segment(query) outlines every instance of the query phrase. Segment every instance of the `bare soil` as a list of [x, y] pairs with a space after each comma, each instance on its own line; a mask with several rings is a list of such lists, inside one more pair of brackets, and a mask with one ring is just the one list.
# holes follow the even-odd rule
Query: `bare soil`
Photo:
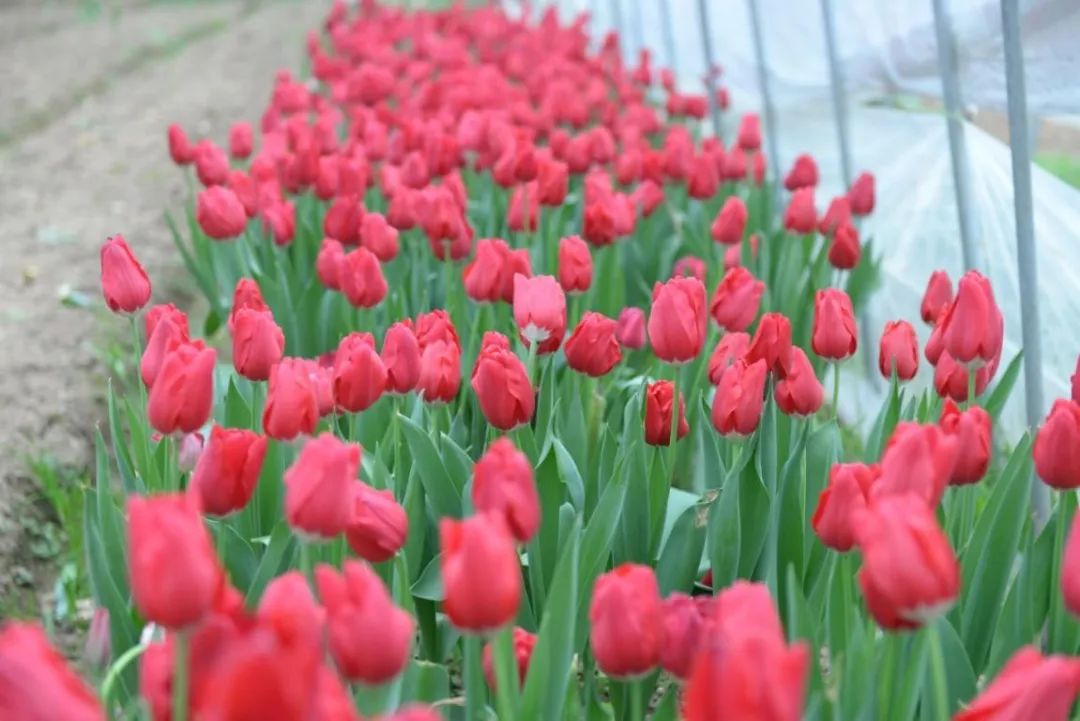
[[[127, 340], [126, 320], [106, 316], [98, 287], [98, 247], [106, 236], [122, 232], [144, 263], [154, 284], [154, 302], [175, 301], [187, 284], [162, 217], [164, 209], [180, 209], [186, 193], [183, 177], [168, 159], [165, 126], [176, 120], [193, 135], [225, 142], [229, 123], [241, 119], [257, 123], [278, 67], [300, 68], [305, 31], [318, 26], [327, 4], [304, 0], [148, 2], [129, 0], [0, 0], [0, 351], [0, 516], [0, 618], [14, 612], [10, 599], [18, 592], [39, 600], [51, 573], [29, 553], [28, 519], [42, 512], [29, 460], [48, 457], [63, 467], [88, 468], [94, 429], [103, 419], [102, 400], [107, 374], [100, 349], [110, 337]], [[91, 308], [73, 308], [60, 303], [63, 296], [88, 299]]]

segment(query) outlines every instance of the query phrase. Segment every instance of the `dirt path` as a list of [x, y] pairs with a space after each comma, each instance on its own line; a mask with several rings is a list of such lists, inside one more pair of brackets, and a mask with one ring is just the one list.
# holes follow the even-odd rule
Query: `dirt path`
[[[224, 142], [229, 123], [240, 118], [257, 123], [277, 67], [299, 67], [305, 31], [318, 25], [326, 4], [312, 1], [146, 3], [109, 1], [98, 15], [88, 14], [86, 1], [44, 4], [34, 0], [0, 2], [0, 87], [4, 88], [0, 112], [0, 405], [5, 411], [0, 431], [0, 618], [16, 585], [44, 580], [28, 578], [26, 520], [35, 496], [26, 460], [48, 454], [61, 464], [85, 466], [89, 459], [93, 428], [100, 420], [104, 372], [94, 348], [102, 336], [102, 325], [91, 311], [63, 307], [59, 298], [68, 289], [85, 294], [99, 305], [97, 248], [106, 236], [121, 231], [152, 274], [155, 301], [170, 300], [183, 277], [162, 219], [163, 210], [181, 205], [183, 179], [169, 162], [165, 142], [166, 124], [176, 120], [191, 132]], [[105, 319], [120, 331], [124, 322]]]

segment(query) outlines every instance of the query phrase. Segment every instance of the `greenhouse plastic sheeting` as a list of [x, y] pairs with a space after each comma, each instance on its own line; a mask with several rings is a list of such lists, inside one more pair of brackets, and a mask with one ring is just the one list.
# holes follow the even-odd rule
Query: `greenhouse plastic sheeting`
[[[945, 119], [941, 115], [904, 110], [888, 99], [906, 91], [935, 96], [941, 93], [931, 0], [837, 0], [834, 4], [838, 53], [844, 67], [849, 100], [850, 142], [855, 172], [870, 169], [877, 177], [877, 208], [862, 228], [864, 238], [874, 238], [874, 253], [883, 259], [883, 283], [863, 318], [872, 347], [864, 349], [876, 363], [876, 340], [884, 321], [903, 316], [918, 325], [923, 342], [929, 333], [918, 320], [920, 298], [930, 271], [942, 267], [956, 280], [963, 269]], [[823, 174], [817, 202], [821, 210], [842, 187], [837, 134], [832, 107], [820, 0], [758, 0], [777, 122], [780, 167], [788, 167], [797, 153], [812, 152]], [[1038, 168], [1033, 169], [1033, 186], [1043, 364], [1045, 412], [1054, 398], [1064, 395], [1080, 349], [1080, 242], [1080, 193]], [[966, 124], [976, 249], [980, 269], [990, 276], [1005, 317], [1006, 341], [1002, 369], [1022, 346], [1010, 148], [972, 125]], [[1072, 0], [1021, 3], [1029, 108], [1034, 112], [1080, 112], [1080, 86], [1071, 81], [1080, 74], [1080, 3]], [[948, 0], [957, 41], [961, 88], [965, 102], [1004, 106], [1004, 67], [1001, 52], [1000, 7], [996, 0]], [[731, 137], [739, 111], [760, 109], [747, 0], [706, 0], [715, 54], [735, 107], [724, 119], [724, 135]], [[684, 87], [701, 87], [704, 63], [696, 0], [672, 0], [668, 5], [676, 42], [676, 68]], [[622, 0], [620, 22], [629, 56], [643, 43], [652, 49], [657, 62], [665, 63], [660, 1]], [[562, 12], [592, 11], [594, 28], [600, 33], [614, 26], [611, 0], [561, 3]], [[855, 418], [870, 404], [853, 402], [885, 388], [866, 373], [867, 364], [848, 364], [849, 375], [863, 375], [863, 387], [844, 404], [845, 413]], [[1026, 427], [1022, 374], [1002, 420], [1012, 436]], [[930, 383], [932, 370], [924, 359], [918, 382]]]

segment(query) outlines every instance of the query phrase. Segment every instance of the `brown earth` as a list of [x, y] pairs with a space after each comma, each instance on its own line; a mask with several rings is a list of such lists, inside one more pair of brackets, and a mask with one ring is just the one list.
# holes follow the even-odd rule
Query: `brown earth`
[[[102, 421], [105, 380], [102, 346], [127, 339], [127, 322], [104, 311], [98, 287], [98, 247], [107, 235], [122, 233], [145, 264], [154, 284], [154, 301], [174, 300], [187, 283], [161, 215], [165, 209], [180, 209], [186, 193], [182, 175], [169, 163], [164, 128], [176, 120], [193, 135], [225, 142], [229, 123], [241, 119], [257, 123], [278, 67], [300, 68], [305, 31], [318, 25], [328, 3], [301, 0], [150, 2], [130, 0], [0, 0], [0, 275], [0, 404], [6, 415], [0, 429], [0, 616], [36, 611], [9, 603], [16, 593], [41, 598], [31, 590], [49, 584], [48, 572], [27, 549], [40, 502], [28, 461], [48, 457], [60, 466], [85, 469], [90, 462], [93, 428]], [[90, 308], [72, 308], [60, 303], [63, 296], [90, 302]]]

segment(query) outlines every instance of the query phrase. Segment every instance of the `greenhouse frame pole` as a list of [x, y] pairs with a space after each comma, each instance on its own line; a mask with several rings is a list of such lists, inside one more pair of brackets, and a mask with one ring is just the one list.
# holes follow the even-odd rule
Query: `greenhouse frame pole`
[[938, 50], [939, 68], [941, 75], [953, 180], [957, 207], [962, 255], [965, 269], [980, 268], [981, 264], [976, 256], [974, 242], [974, 219], [972, 213], [973, 206], [970, 193], [970, 170], [962, 110], [962, 102], [957, 71], [955, 39], [946, 0], [932, 0]]
[[751, 22], [753, 38], [753, 42], [758, 74], [759, 89], [761, 93], [767, 146], [766, 151], [775, 181], [773, 185], [773, 209], [779, 208], [780, 203], [779, 186], [779, 173], [775, 171], [779, 166], [779, 146], [777, 140], [775, 109], [773, 105], [769, 85], [765, 51], [757, 0], [747, 0]]
[[714, 136], [719, 138], [721, 133], [720, 118], [716, 94], [714, 69], [715, 65], [707, 6], [706, 0], [697, 0], [699, 26], [701, 31], [703, 52], [705, 61], [705, 84]]
[[[1014, 198], [1023, 347], [1026, 410], [1029, 427], [1036, 428], [1043, 415], [1042, 372], [1036, 255], [1035, 251], [1031, 167], [1023, 58], [1020, 33], [1018, 0], [1002, 0], [1001, 4]], [[1049, 516], [1049, 488], [1031, 475], [1032, 518], [1037, 531], [1044, 526]]]
[[677, 59], [675, 49], [674, 35], [671, 21], [669, 3], [665, 1], [660, 2], [663, 40], [665, 47], [666, 62], [673, 75], [678, 79]]
[[850, 188], [852, 180], [852, 165], [849, 138], [849, 129], [844, 76], [837, 58], [835, 24], [832, 0], [821, 0], [821, 5], [829, 71], [834, 114], [838, 132], [842, 177], [845, 188]]

